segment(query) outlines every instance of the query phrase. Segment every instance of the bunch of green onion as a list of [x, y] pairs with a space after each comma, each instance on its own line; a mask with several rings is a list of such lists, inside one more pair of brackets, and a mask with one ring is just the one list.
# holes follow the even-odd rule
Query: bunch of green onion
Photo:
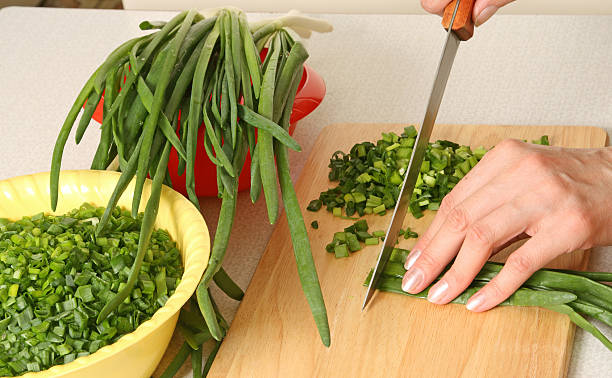
[[[586, 319], [585, 315], [590, 316], [608, 326], [612, 327], [612, 287], [604, 283], [612, 281], [612, 273], [546, 269], [541, 269], [535, 273], [513, 294], [500, 305], [505, 306], [537, 306], [568, 315], [570, 320], [579, 327], [590, 333], [603, 343], [612, 352], [612, 342], [594, 325]], [[408, 250], [396, 248], [392, 252], [383, 272], [377, 288], [381, 290], [418, 298], [427, 298], [429, 289], [439, 278], [420, 293], [412, 294], [403, 291], [401, 287], [403, 277], [405, 273], [404, 264], [409, 253]], [[502, 268], [503, 264], [492, 262], [486, 262], [484, 266], [467, 289], [451, 302], [453, 303], [466, 304], [469, 298], [495, 277]], [[370, 271], [363, 286], [368, 286], [373, 272]]]
[[[251, 199], [256, 202], [263, 187], [270, 223], [276, 223], [279, 211], [279, 184], [292, 238], [300, 279], [323, 343], [329, 346], [330, 338], [326, 311], [304, 223], [290, 176], [287, 148], [300, 151], [299, 145], [288, 133], [290, 116], [307, 53], [302, 43], [295, 40], [279, 21], [249, 25], [244, 14], [238, 10], [222, 9], [207, 19], [194, 10], [182, 12], [168, 22], [143, 22], [140, 28], [160, 30], [129, 40], [114, 50], [89, 79], [79, 94], [61, 130], [54, 149], [51, 173], [51, 207], [56, 208], [59, 175], [63, 149], [82, 106], [86, 104], [76, 131], [78, 144], [104, 91], [104, 112], [99, 145], [91, 165], [92, 169], [117, 168], [122, 173], [96, 231], [97, 236], [105, 235], [111, 211], [130, 182], [135, 178], [132, 213], [136, 214], [140, 205], [144, 181], [148, 175], [153, 179], [151, 195], [146, 205], [136, 258], [128, 282], [107, 304], [98, 316], [98, 322], [103, 322], [132, 292], [146, 252], [157, 213], [162, 184], [171, 185], [167, 171], [170, 149], [174, 147], [179, 157], [179, 172], [185, 174], [188, 197], [198, 209], [199, 202], [195, 192], [194, 168], [196, 153], [205, 154], [217, 165], [218, 191], [222, 201], [217, 228], [208, 265], [197, 289], [194, 306], [200, 309], [189, 313], [190, 322], [182, 322], [180, 329], [200, 336], [189, 343], [195, 360], [194, 377], [205, 371], [196, 361], [203, 342], [212, 339], [220, 341], [228, 328], [211, 297], [209, 287], [212, 281], [233, 298], [241, 300], [243, 293], [221, 268], [236, 211], [238, 179], [248, 152], [252, 155], [251, 174]], [[199, 128], [205, 128], [203, 146], [196, 144]], [[262, 63], [259, 52], [267, 44], [267, 56]], [[207, 324], [206, 333], [194, 324]]]
[[164, 305], [179, 283], [183, 272], [179, 251], [167, 232], [162, 230], [154, 231], [133, 291], [109, 317], [98, 323], [96, 319], [107, 301], [111, 300], [126, 284], [136, 255], [142, 214], [133, 219], [129, 212], [113, 209], [109, 219], [109, 232], [103, 237], [95, 237], [95, 222], [105, 210], [85, 204], [63, 216], [50, 216], [42, 213], [15, 221], [0, 218], [0, 348], [0, 376], [10, 376], [47, 369], [53, 365], [64, 364], [95, 352], [102, 347], [113, 343], [124, 335], [133, 331]]

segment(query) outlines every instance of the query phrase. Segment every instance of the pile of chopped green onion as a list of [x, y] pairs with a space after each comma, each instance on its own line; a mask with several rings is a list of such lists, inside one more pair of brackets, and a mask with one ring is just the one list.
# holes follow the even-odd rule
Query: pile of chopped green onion
[[15, 221], [0, 218], [0, 358], [0, 376], [13, 376], [43, 370], [55, 365], [68, 363], [79, 357], [88, 355], [133, 331], [163, 306], [178, 284], [183, 272], [180, 253], [166, 231], [154, 229], [135, 287], [131, 293], [110, 316], [98, 324], [96, 320], [103, 306], [125, 285], [136, 255], [142, 216], [132, 218], [129, 212], [116, 208], [110, 216], [108, 230], [104, 237], [95, 237], [96, 225], [105, 208], [96, 208], [89, 204], [84, 205], [62, 216], [46, 215], [42, 213]]
[[[612, 352], [612, 342], [593, 324], [584, 317], [589, 316], [600, 321], [606, 325], [612, 327], [612, 287], [604, 283], [612, 281], [612, 273], [546, 269], [536, 271], [514, 294], [500, 304], [514, 306], [537, 306], [568, 315], [571, 321], [600, 340]], [[411, 294], [402, 290], [401, 286], [403, 277], [405, 273], [404, 264], [409, 254], [408, 250], [396, 248], [392, 252], [377, 285], [379, 290], [420, 298], [427, 298], [430, 287], [444, 274], [446, 270], [427, 288], [416, 294]], [[467, 289], [451, 302], [453, 303], [466, 304], [470, 297], [497, 275], [502, 268], [503, 264], [492, 262], [486, 262], [484, 266]], [[368, 286], [372, 276], [373, 269], [368, 275], [363, 286]]]
[[[411, 157], [417, 134], [415, 126], [408, 126], [400, 136], [392, 132], [382, 134], [382, 138], [375, 143], [365, 142], [355, 144], [348, 154], [341, 151], [335, 152], [330, 160], [329, 181], [338, 182], [337, 186], [321, 193], [318, 199], [312, 200], [306, 209], [317, 212], [323, 205], [336, 216], [342, 216], [342, 209], [347, 216], [371, 214], [385, 215], [386, 211], [394, 208], [398, 198], [400, 189]], [[410, 204], [410, 212], [417, 218], [423, 217], [423, 210], [437, 210], [444, 196], [480, 161], [487, 151], [483, 146], [472, 151], [469, 146], [463, 146], [450, 141], [440, 140], [429, 144], [420, 171]], [[532, 143], [548, 145], [548, 137], [544, 136]]]
[[345, 228], [343, 232], [336, 232], [331, 243], [326, 246], [326, 251], [330, 253], [334, 253], [336, 258], [349, 257], [349, 252], [355, 252], [360, 250], [363, 248], [360, 242], [362, 242], [366, 245], [375, 245], [379, 243], [379, 238], [374, 236], [367, 232], [369, 227], [365, 220], [359, 220], [349, 227]]

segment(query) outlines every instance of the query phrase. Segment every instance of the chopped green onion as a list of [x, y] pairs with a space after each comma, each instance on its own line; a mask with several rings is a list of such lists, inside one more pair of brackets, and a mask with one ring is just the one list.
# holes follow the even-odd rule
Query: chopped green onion
[[348, 233], [342, 232], [335, 232], [333, 238], [334, 241], [341, 242], [343, 243], [346, 242], [346, 234]]
[[372, 234], [374, 237], [381, 238], [385, 236], [386, 235], [385, 231], [380, 230], [372, 232]]
[[318, 200], [312, 200], [309, 204], [307, 208], [307, 210], [315, 212], [319, 210], [322, 206], [322, 201], [317, 199]]
[[[374, 143], [366, 142], [355, 144], [348, 154], [338, 150], [331, 156], [329, 177], [330, 181], [337, 182], [337, 186], [321, 193], [318, 199], [311, 201], [307, 210], [318, 211], [323, 205], [336, 216], [344, 210], [347, 216], [373, 214], [384, 215], [387, 209], [395, 207], [412, 152], [417, 133], [413, 125], [405, 128], [401, 136], [394, 133], [383, 133], [381, 139]], [[415, 219], [421, 217], [423, 210], [437, 210], [442, 200], [469, 171], [483, 158], [487, 151], [484, 147], [478, 147], [472, 151], [469, 147], [441, 139], [428, 145], [409, 207]], [[548, 136], [532, 141], [537, 144], [548, 144]]]
[[337, 244], [334, 249], [335, 257], [337, 258], [348, 257], [349, 255], [348, 249], [346, 244]]
[[368, 245], [378, 245], [380, 239], [377, 237], [373, 237], [375, 238], [369, 238], [365, 239], [365, 244]]
[[347, 245], [349, 249], [351, 252], [355, 252], [361, 250], [362, 248], [356, 235], [352, 233], [346, 233], [346, 239]]
[[176, 282], [182, 275], [179, 250], [164, 230], [154, 230], [151, 240], [147, 272], [141, 271], [138, 281], [138, 287], [102, 324], [96, 324], [96, 318], [106, 302], [119, 290], [124, 287], [137, 251], [137, 245], [142, 216], [134, 220], [127, 211], [116, 209], [108, 220], [111, 225], [122, 225], [115, 230], [109, 227], [106, 237], [95, 239], [95, 225], [89, 221], [100, 210], [86, 204], [64, 216], [55, 216], [40, 214], [15, 221], [0, 219], [0, 328], [0, 376], [10, 376], [47, 369], [53, 365], [66, 363], [87, 355], [133, 331], [163, 305], [176, 286], [168, 287], [168, 279]]

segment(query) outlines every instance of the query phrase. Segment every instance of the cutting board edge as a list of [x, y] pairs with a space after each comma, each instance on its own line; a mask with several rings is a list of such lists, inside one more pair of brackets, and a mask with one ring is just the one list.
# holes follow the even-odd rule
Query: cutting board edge
[[[538, 125], [521, 125], [499, 124], [455, 124], [441, 123], [434, 126], [435, 127], [459, 127], [463, 126], [490, 127], [502, 127], [507, 128], [524, 126], [545, 127], [573, 127], [593, 130], [601, 134], [605, 141], [603, 146], [608, 146], [610, 143], [610, 139], [607, 130], [604, 128], [599, 126], [579, 125], [558, 125], [554, 124]], [[401, 126], [403, 125], [408, 126], [412, 125], [419, 129], [418, 123], [408, 122], [383, 122], [379, 123], [375, 122], [336, 122], [323, 127], [313, 145], [317, 145], [320, 138], [321, 138], [331, 129], [348, 124], [359, 125], [378, 125]]]
[[[571, 361], [571, 357], [573, 353], [574, 344], [576, 329], [576, 325], [572, 322], [570, 322], [567, 338], [567, 344], [565, 350], [564, 363], [563, 367], [563, 371], [561, 371], [560, 377], [565, 378], [568, 376], [570, 363]], [[586, 259], [588, 262], [588, 257]], [[588, 256], [590, 256], [590, 252]]]

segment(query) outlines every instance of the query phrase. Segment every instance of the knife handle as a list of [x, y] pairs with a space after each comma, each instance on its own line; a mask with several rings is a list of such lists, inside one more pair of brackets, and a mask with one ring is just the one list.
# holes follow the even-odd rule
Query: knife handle
[[[472, 37], [474, 30], [474, 24], [472, 18], [472, 12], [475, 0], [461, 0], [457, 12], [452, 28], [461, 41], [466, 41]], [[443, 16], [442, 24], [445, 29], [448, 29], [457, 1], [458, 0], [454, 0], [446, 6]]]

